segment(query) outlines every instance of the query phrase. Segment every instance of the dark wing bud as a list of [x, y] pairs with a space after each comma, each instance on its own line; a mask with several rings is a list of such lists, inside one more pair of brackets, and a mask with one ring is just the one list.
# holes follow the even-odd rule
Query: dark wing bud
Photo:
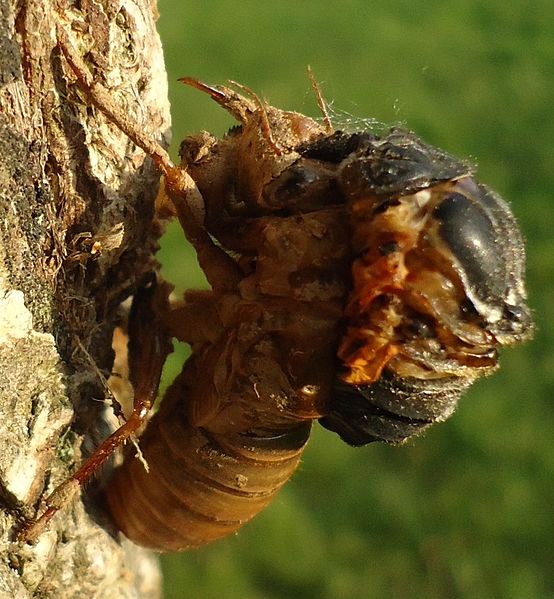
[[379, 380], [372, 384], [360, 386], [350, 385], [337, 381], [329, 414], [318, 421], [326, 428], [337, 433], [348, 444], [356, 446], [364, 445], [376, 441], [383, 441], [391, 443], [399, 443], [422, 432], [434, 423], [447, 419], [454, 411], [459, 397], [472, 381], [467, 379], [457, 378], [434, 380], [421, 380], [413, 378], [400, 379], [385, 372]]
[[351, 199], [369, 194], [390, 196], [405, 195], [441, 182], [472, 173], [472, 168], [445, 152], [426, 143], [410, 132], [394, 129], [388, 135], [365, 144], [345, 161], [342, 170], [341, 180], [347, 197]]

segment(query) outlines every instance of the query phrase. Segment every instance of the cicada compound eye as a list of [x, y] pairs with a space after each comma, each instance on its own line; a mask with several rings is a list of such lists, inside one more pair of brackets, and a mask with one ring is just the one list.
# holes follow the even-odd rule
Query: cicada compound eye
[[526, 294], [523, 282], [525, 263], [525, 253], [521, 235], [508, 205], [501, 197], [483, 185], [477, 184], [471, 176], [456, 182], [453, 191], [445, 196], [434, 209], [433, 216], [439, 222], [438, 235], [450, 251], [450, 259], [461, 280], [468, 300], [483, 320], [483, 326], [492, 334], [499, 345], [513, 344], [529, 336], [532, 330], [530, 311], [526, 304]]

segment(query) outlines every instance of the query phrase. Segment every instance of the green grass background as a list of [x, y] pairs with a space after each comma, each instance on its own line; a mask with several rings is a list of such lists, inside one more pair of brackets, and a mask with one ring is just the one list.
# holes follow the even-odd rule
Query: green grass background
[[[228, 115], [202, 94], [177, 84], [177, 76], [191, 75], [216, 84], [232, 78], [249, 86], [280, 107], [318, 115], [305, 70], [309, 63], [336, 111], [389, 123], [404, 123], [430, 142], [479, 163], [480, 178], [510, 200], [528, 243], [528, 278], [531, 304], [536, 312], [537, 333], [532, 344], [504, 352], [500, 373], [479, 382], [463, 399], [453, 419], [401, 448], [374, 445], [351, 449], [325, 430], [315, 430], [299, 471], [270, 508], [233, 537], [197, 551], [163, 557], [166, 598], [234, 599], [329, 598], [487, 598], [518, 599], [554, 597], [554, 419], [553, 288], [554, 252], [552, 196], [554, 173], [554, 4], [549, 0], [461, 0], [457, 2], [394, 0], [388, 2], [303, 0], [211, 0], [207, 2], [159, 0], [160, 30], [166, 53], [176, 141], [201, 128], [221, 135], [233, 123]], [[175, 225], [166, 234], [161, 255], [165, 275], [182, 289], [203, 283]]]

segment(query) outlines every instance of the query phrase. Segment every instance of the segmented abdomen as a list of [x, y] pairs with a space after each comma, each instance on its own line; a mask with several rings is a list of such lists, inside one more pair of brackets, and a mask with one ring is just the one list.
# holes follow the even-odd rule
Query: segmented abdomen
[[128, 456], [123, 467], [117, 470], [106, 491], [112, 515], [119, 529], [135, 543], [160, 551], [177, 551], [205, 544], [234, 532], [264, 508], [296, 469], [310, 432], [310, 424], [302, 424], [273, 435], [259, 436], [233, 434], [215, 435], [189, 425], [176, 408], [172, 413], [157, 414], [150, 423], [140, 442], [141, 452], [149, 467], [148, 473], [142, 462], [133, 455]]

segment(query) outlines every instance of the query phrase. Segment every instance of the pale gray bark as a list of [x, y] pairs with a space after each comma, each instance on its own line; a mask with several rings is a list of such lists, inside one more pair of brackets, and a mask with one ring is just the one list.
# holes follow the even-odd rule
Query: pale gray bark
[[78, 48], [97, 77], [140, 126], [159, 139], [168, 132], [169, 120], [166, 80], [160, 43], [155, 30], [155, 3], [151, 0], [83, 0], [78, 3], [50, 0], [0, 0], [0, 555], [0, 597], [156, 597], [159, 593], [159, 575], [154, 557], [120, 539], [94, 497], [76, 502], [55, 517], [35, 546], [12, 542], [19, 518], [33, 515], [40, 499], [71, 472], [82, 457], [108, 431], [101, 425], [107, 397], [104, 380], [112, 365], [111, 336], [120, 299], [137, 279], [152, 268], [158, 230], [151, 217], [159, 180], [148, 159], [95, 108], [91, 108], [56, 47], [55, 22], [63, 20], [72, 32]]

